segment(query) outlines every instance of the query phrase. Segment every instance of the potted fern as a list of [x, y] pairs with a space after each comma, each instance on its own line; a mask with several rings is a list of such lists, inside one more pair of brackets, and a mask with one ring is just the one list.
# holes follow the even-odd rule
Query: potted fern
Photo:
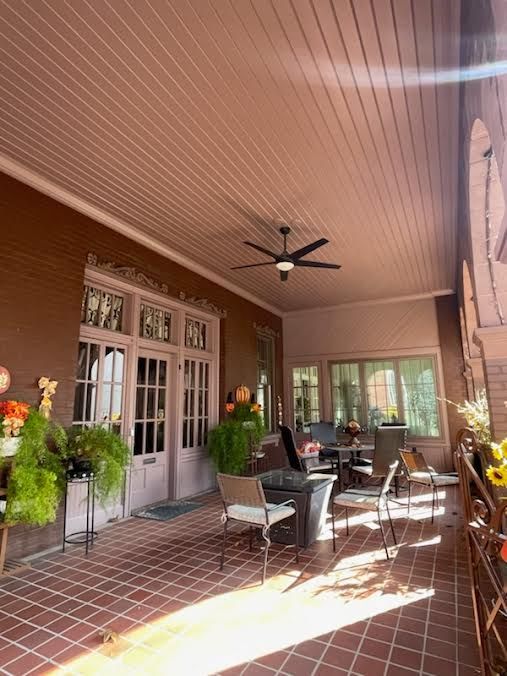
[[209, 453], [217, 470], [224, 473], [237, 475], [242, 473], [245, 469], [251, 447], [257, 447], [265, 434], [265, 427], [257, 406], [246, 403], [237, 403], [225, 420], [212, 430], [209, 435], [208, 448]]
[[19, 439], [15, 463], [11, 463], [10, 458], [0, 458], [3, 467], [7, 469], [9, 475], [3, 514], [3, 520], [10, 525], [19, 524], [43, 526], [56, 520], [57, 509], [63, 493], [65, 484], [65, 471], [64, 460], [66, 449], [66, 434], [61, 427], [51, 422], [37, 411], [29, 407], [22, 427], [16, 439]]
[[103, 505], [112, 502], [119, 497], [124, 485], [125, 471], [130, 461], [130, 449], [120, 436], [106, 427], [99, 425], [82, 429], [74, 428], [69, 432], [67, 453], [68, 461], [68, 469], [76, 474], [93, 472], [95, 479], [95, 489], [97, 497]]

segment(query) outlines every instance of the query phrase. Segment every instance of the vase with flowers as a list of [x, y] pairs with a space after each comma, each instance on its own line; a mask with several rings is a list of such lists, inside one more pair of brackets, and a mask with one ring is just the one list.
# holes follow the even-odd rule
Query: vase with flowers
[[29, 406], [27, 403], [14, 400], [0, 401], [0, 420], [1, 424], [0, 439], [0, 457], [12, 457], [17, 453], [21, 439], [20, 434], [23, 427], [29, 415]]

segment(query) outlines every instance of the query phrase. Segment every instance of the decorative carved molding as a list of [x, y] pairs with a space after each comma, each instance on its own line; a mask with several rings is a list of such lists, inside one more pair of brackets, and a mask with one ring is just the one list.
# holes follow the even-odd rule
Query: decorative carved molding
[[212, 313], [217, 315], [222, 318], [226, 318], [228, 312], [224, 309], [219, 307], [210, 301], [206, 298], [199, 298], [194, 296], [188, 297], [185, 292], [179, 292], [179, 299], [189, 304]]
[[272, 328], [268, 325], [261, 324], [254, 322], [253, 325], [254, 327], [258, 332], [274, 338], [278, 338], [280, 337], [280, 333]]
[[122, 277], [165, 294], [169, 293], [168, 285], [159, 282], [141, 272], [134, 267], [122, 266], [110, 261], [100, 261], [95, 253], [88, 253], [87, 258], [87, 263], [90, 265]]

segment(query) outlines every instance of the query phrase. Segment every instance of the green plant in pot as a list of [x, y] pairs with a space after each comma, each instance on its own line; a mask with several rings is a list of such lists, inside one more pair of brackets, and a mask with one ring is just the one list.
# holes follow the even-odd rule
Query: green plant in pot
[[262, 418], [258, 411], [251, 404], [238, 403], [223, 422], [210, 431], [208, 442], [208, 449], [216, 469], [220, 472], [237, 475], [242, 473], [246, 466], [250, 448], [258, 446], [266, 432]]
[[[28, 416], [19, 435], [20, 440], [15, 460], [10, 469], [4, 517], [5, 523], [43, 526], [56, 520], [57, 509], [63, 493], [65, 484], [65, 470], [64, 459], [66, 451], [67, 438], [64, 429], [51, 422], [37, 411], [30, 407]], [[10, 464], [9, 459], [4, 459], [3, 464]]]
[[70, 432], [68, 449], [69, 469], [77, 474], [93, 472], [95, 479], [95, 490], [99, 501], [103, 504], [113, 501], [120, 496], [124, 485], [125, 472], [130, 460], [130, 449], [118, 434], [106, 427], [98, 425], [81, 429], [74, 429]]

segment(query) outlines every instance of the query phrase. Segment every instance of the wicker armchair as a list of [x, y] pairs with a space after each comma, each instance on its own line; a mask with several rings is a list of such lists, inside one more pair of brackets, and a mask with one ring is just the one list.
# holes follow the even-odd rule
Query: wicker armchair
[[299, 562], [299, 539], [297, 505], [295, 500], [291, 499], [279, 504], [267, 503], [262, 485], [259, 479], [252, 477], [242, 477], [223, 474], [218, 473], [217, 478], [223, 504], [223, 511], [221, 519], [223, 524], [223, 536], [220, 569], [223, 570], [228, 525], [229, 521], [239, 522], [249, 526], [249, 548], [252, 552], [253, 538], [253, 533], [256, 528], [261, 530], [262, 536], [266, 543], [262, 576], [262, 583], [265, 581], [269, 547], [271, 543], [269, 535], [271, 525], [295, 515], [295, 554], [296, 562]]
[[415, 483], [432, 488], [432, 509], [431, 522], [434, 523], [434, 518], [435, 504], [438, 510], [438, 488], [447, 486], [456, 485], [460, 482], [457, 473], [438, 473], [430, 466], [428, 466], [422, 453], [414, 451], [406, 451], [400, 450], [399, 452], [406, 471], [406, 476], [408, 483], [408, 511], [410, 514], [411, 484]]

